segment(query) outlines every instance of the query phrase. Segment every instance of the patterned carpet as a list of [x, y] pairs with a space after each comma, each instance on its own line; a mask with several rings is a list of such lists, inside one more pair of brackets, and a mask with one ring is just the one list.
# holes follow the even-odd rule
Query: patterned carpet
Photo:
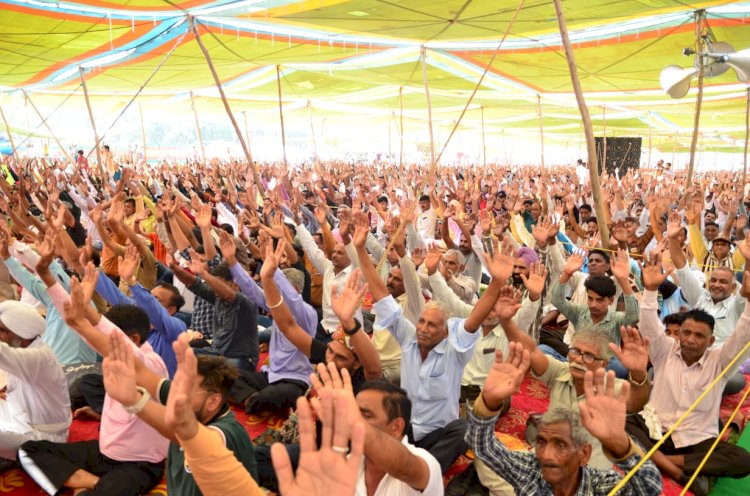
[[[545, 412], [549, 401], [546, 387], [538, 381], [527, 377], [522, 384], [520, 393], [513, 396], [510, 411], [498, 421], [496, 428], [497, 436], [509, 449], [524, 450], [530, 448], [524, 440], [524, 432], [529, 414]], [[22, 470], [12, 469], [0, 474], [0, 494], [13, 496], [28, 495], [46, 495]], [[255, 438], [269, 428], [279, 428], [283, 423], [284, 419], [277, 417], [263, 417], [249, 416], [242, 411], [234, 409], [236, 417], [246, 428], [251, 438]], [[99, 422], [76, 420], [72, 424], [69, 438], [71, 442], [96, 439], [98, 435]], [[458, 459], [445, 477], [446, 485], [454, 477], [470, 467], [473, 456], [470, 452]], [[742, 393], [725, 398], [721, 408], [721, 416], [723, 420], [727, 419], [741, 399]], [[678, 496], [681, 490], [681, 486], [665, 475], [663, 496]], [[739, 428], [743, 429], [750, 418], [750, 399], [741, 408], [735, 420]], [[166, 485], [163, 481], [149, 495], [167, 495]], [[746, 388], [750, 387], [750, 375], [747, 384]]]

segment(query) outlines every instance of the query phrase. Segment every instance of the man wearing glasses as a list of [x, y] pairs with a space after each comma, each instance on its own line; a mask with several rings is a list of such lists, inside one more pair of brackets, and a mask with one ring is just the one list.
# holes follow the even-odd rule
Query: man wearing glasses
[[[649, 400], [649, 386], [647, 378], [648, 346], [635, 328], [623, 326], [620, 330], [622, 338], [622, 348], [610, 343], [609, 335], [605, 330], [593, 328], [583, 328], [576, 331], [567, 356], [568, 362], [563, 362], [541, 352], [531, 337], [520, 329], [511, 319], [520, 306], [511, 292], [503, 290], [495, 308], [500, 315], [500, 323], [504, 330], [509, 341], [521, 342], [531, 354], [531, 373], [549, 388], [550, 398], [550, 409], [560, 406], [570, 408], [577, 408], [578, 404], [585, 399], [583, 383], [586, 371], [593, 372], [608, 365], [610, 358], [613, 353], [628, 370], [628, 379], [631, 384], [630, 393], [627, 403], [627, 413], [639, 412]], [[599, 441], [591, 439], [592, 451], [588, 465], [593, 468], [606, 469], [612, 468], [612, 463], [604, 454]], [[536, 431], [532, 418], [526, 432], [527, 439], [536, 440]], [[623, 379], [615, 379], [615, 393], [619, 394]]]

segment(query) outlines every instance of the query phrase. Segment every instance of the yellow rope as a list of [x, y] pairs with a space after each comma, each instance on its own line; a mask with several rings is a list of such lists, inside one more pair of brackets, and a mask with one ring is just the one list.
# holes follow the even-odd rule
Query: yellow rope
[[684, 496], [687, 492], [694, 481], [698, 476], [701, 470], [709, 458], [729, 427], [750, 393], [750, 388], [749, 386], [743, 395], [741, 400], [726, 423], [724, 427], [691, 477], [680, 494], [680, 496]]
[[702, 393], [697, 399], [675, 423], [662, 437], [630, 471], [622, 479], [608, 494], [608, 496], [613, 496], [619, 492], [632, 477], [650, 458], [658, 449], [673, 433], [682, 423], [685, 419], [720, 381], [735, 364], [750, 348], [750, 340]]

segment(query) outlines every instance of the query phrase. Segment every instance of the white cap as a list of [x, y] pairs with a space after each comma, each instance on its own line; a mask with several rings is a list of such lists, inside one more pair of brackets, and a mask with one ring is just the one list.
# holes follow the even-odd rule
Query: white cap
[[18, 336], [24, 339], [33, 339], [43, 334], [46, 328], [46, 322], [38, 312], [30, 305], [13, 300], [8, 300], [0, 303], [0, 322], [9, 330]]

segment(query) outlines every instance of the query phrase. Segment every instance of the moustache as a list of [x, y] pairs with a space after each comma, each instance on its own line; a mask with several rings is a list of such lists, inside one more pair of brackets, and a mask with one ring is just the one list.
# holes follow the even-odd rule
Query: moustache
[[588, 371], [588, 369], [576, 363], [570, 363], [569, 366], [570, 369], [576, 369], [584, 372]]

